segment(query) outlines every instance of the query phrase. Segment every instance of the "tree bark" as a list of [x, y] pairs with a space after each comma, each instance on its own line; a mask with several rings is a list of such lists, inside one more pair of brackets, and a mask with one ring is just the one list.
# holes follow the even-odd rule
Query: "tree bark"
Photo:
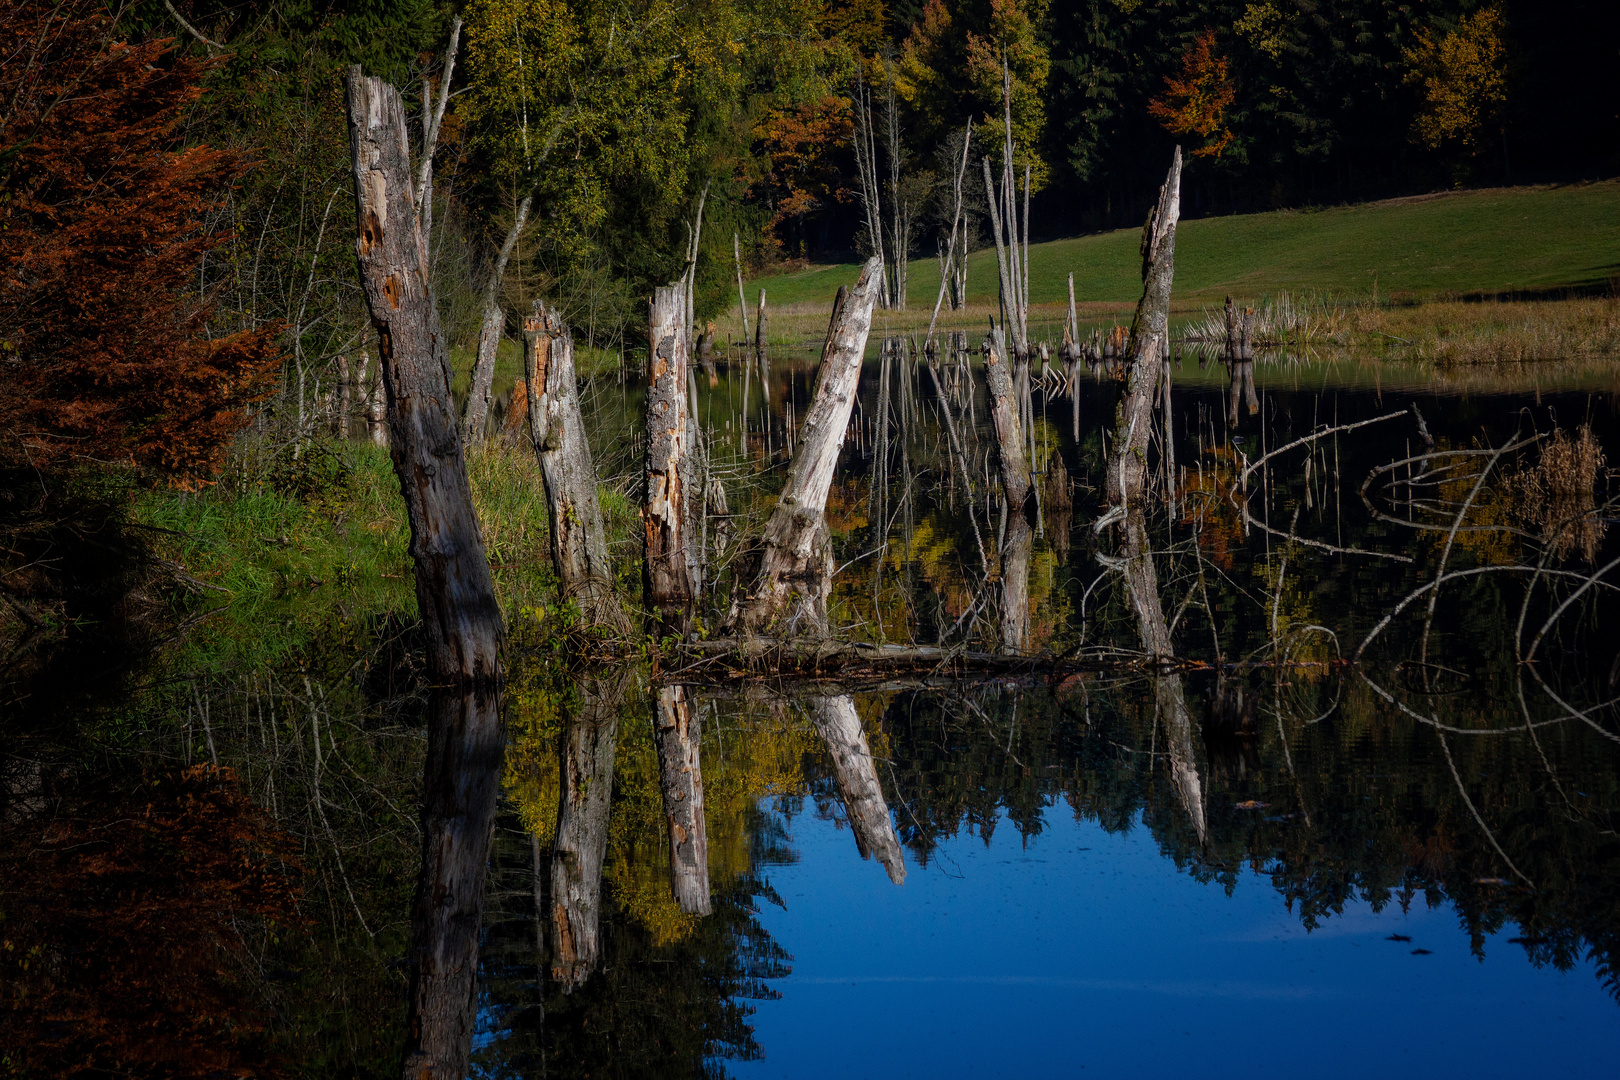
[[815, 697], [810, 699], [810, 714], [812, 722], [832, 758], [837, 783], [859, 851], [864, 860], [875, 854], [894, 884], [904, 884], [906, 873], [902, 850], [892, 824], [865, 734], [851, 696], [842, 695], [834, 697]]
[[650, 307], [647, 420], [646, 497], [643, 513], [645, 541], [644, 586], [646, 605], [666, 623], [684, 626], [690, 615], [693, 591], [683, 544], [688, 498], [683, 486], [683, 462], [688, 450], [687, 403], [688, 347], [682, 322], [686, 306], [685, 287], [681, 283], [657, 289]]
[[571, 719], [564, 739], [560, 802], [552, 867], [552, 978], [566, 994], [580, 987], [595, 970], [600, 958], [600, 906], [601, 880], [607, 845], [619, 707], [629, 677], [619, 676], [584, 679], [581, 689], [582, 705]]
[[989, 337], [989, 347], [985, 361], [986, 380], [989, 392], [992, 422], [996, 437], [1005, 497], [1009, 512], [1022, 512], [1031, 490], [1030, 466], [1024, 451], [1025, 439], [1021, 421], [1022, 403], [1015, 387], [1007, 353], [1007, 341], [1002, 327], [993, 325]]
[[1182, 157], [1178, 146], [1157, 203], [1144, 226], [1141, 248], [1144, 290], [1135, 315], [1128, 340], [1129, 358], [1126, 374], [1126, 391], [1117, 412], [1113, 454], [1106, 480], [1106, 499], [1110, 505], [1120, 505], [1141, 498], [1147, 471], [1147, 450], [1158, 383], [1162, 373], [1161, 352], [1168, 340], [1168, 312], [1173, 275], [1174, 245], [1179, 212], [1179, 188]]
[[381, 79], [365, 77], [357, 66], [350, 68], [346, 83], [359, 234], [357, 252], [361, 279], [376, 332], [388, 401], [391, 455], [406, 504], [420, 616], [427, 632], [429, 668], [439, 683], [499, 682], [504, 629], [473, 505], [451, 395], [448, 351], [429, 282], [426, 248], [413, 205], [404, 107], [396, 90]]
[[812, 403], [803, 423], [802, 439], [791, 464], [786, 484], [764, 532], [757, 576], [747, 595], [733, 604], [726, 626], [756, 632], [779, 627], [799, 627], [817, 634], [826, 632], [826, 602], [830, 587], [830, 542], [823, 513], [839, 453], [847, 431], [877, 296], [882, 287], [883, 262], [875, 256], [867, 261], [851, 291], [841, 288], [833, 309]]
[[411, 979], [403, 1078], [410, 1080], [466, 1076], [476, 1013], [476, 981], [486, 870], [500, 785], [505, 740], [497, 688], [486, 686], [435, 692], [431, 702], [422, 812], [423, 836], [420, 873], [412, 909]]
[[525, 389], [542, 387], [529, 409], [531, 439], [542, 473], [548, 504], [552, 558], [565, 597], [576, 599], [588, 624], [628, 635], [631, 624], [615, 591], [613, 570], [608, 558], [605, 531], [597, 493], [597, 478], [579, 407], [572, 340], [558, 313], [536, 305], [536, 313], [524, 321]]
[[499, 292], [509, 260], [524, 226], [532, 204], [532, 196], [525, 196], [518, 208], [515, 219], [504, 240], [484, 290], [482, 322], [477, 355], [464, 408], [462, 427], [463, 439], [468, 442], [482, 443], [489, 409], [494, 368], [505, 317], [499, 302]]
[[766, 291], [762, 288], [759, 293], [758, 305], [755, 330], [755, 350], [757, 354], [762, 356], [766, 352], [767, 336], [767, 318]]
[[700, 752], [700, 727], [683, 685], [660, 687], [657, 696], [654, 719], [664, 811], [668, 825], [670, 849], [670, 877], [673, 896], [684, 913], [702, 915], [711, 914], [706, 826]]

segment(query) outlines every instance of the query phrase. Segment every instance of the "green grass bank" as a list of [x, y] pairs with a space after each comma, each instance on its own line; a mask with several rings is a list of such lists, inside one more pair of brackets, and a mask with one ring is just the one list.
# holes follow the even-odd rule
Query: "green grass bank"
[[[1557, 295], [1567, 291], [1600, 289], [1620, 272], [1620, 179], [1576, 185], [1458, 191], [1343, 207], [1206, 218], [1182, 222], [1178, 230], [1175, 298], [1179, 306], [1218, 302], [1227, 294], [1250, 297], [1285, 291], [1385, 297], [1398, 300], [1422, 300], [1484, 294]], [[1140, 294], [1139, 227], [1031, 245], [1029, 294], [1034, 305], [1065, 300], [1067, 274], [1073, 272], [1080, 302], [1133, 303]], [[757, 278], [748, 284], [750, 306], [764, 287], [772, 305], [824, 304], [859, 270], [855, 264], [836, 264]], [[968, 265], [969, 301], [995, 304], [997, 277], [993, 247], [971, 254]], [[930, 256], [912, 261], [907, 306], [931, 308], [939, 286], [938, 262]]]

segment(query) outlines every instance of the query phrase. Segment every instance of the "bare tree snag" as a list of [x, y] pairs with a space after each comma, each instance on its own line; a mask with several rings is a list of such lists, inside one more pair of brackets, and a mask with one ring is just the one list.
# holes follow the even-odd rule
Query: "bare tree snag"
[[580, 987], [596, 969], [600, 953], [601, 880], [607, 844], [619, 708], [629, 676], [621, 675], [584, 679], [581, 688], [581, 706], [571, 719], [565, 736], [561, 769], [561, 797], [552, 865], [552, 978], [566, 994]]
[[412, 909], [411, 978], [403, 1076], [408, 1080], [466, 1076], [476, 1011], [476, 980], [485, 879], [505, 743], [498, 692], [492, 685], [436, 692], [431, 702], [423, 797], [421, 867]]
[[484, 438], [486, 420], [489, 412], [495, 362], [505, 320], [504, 312], [499, 303], [499, 294], [507, 266], [531, 209], [532, 196], [525, 196], [519, 205], [513, 222], [504, 240], [485, 286], [483, 301], [483, 313], [477, 355], [472, 373], [462, 419], [463, 441], [480, 444]]
[[1106, 479], [1106, 501], [1113, 506], [1140, 499], [1147, 474], [1147, 449], [1162, 363], [1161, 354], [1168, 340], [1168, 317], [1173, 271], [1175, 233], [1179, 215], [1179, 187], [1182, 157], [1178, 146], [1157, 203], [1145, 223], [1141, 247], [1144, 290], [1135, 315], [1128, 343], [1130, 354], [1126, 372], [1126, 389], [1118, 409], [1113, 452]]
[[1007, 343], [1002, 327], [992, 325], [985, 361], [986, 380], [989, 391], [992, 422], [996, 437], [1005, 497], [1009, 512], [1023, 510], [1031, 488], [1030, 466], [1024, 451], [1025, 439], [1021, 421], [1022, 405], [1015, 387], [1007, 353]]
[[532, 443], [541, 468], [548, 504], [552, 558], [565, 596], [577, 600], [587, 623], [627, 635], [631, 624], [614, 589], [592, 455], [580, 412], [571, 337], [557, 312], [536, 305], [536, 313], [524, 320], [525, 393], [532, 396], [528, 411]]
[[852, 290], [841, 288], [833, 308], [813, 400], [802, 424], [801, 441], [791, 463], [787, 482], [764, 532], [757, 576], [747, 594], [733, 604], [726, 626], [757, 633], [768, 629], [819, 635], [826, 633], [826, 605], [831, 575], [830, 542], [823, 513], [838, 457], [848, 428], [871, 324], [873, 308], [882, 287], [883, 263], [875, 256], [866, 262]]
[[711, 911], [707, 840], [700, 753], [700, 727], [684, 686], [662, 686], [657, 693], [654, 720], [664, 810], [669, 829], [671, 889], [678, 904], [687, 914], [708, 915]]
[[766, 352], [767, 338], [767, 316], [766, 291], [762, 288], [759, 293], [755, 332], [755, 352], [761, 356]]
[[364, 76], [357, 65], [349, 70], [346, 85], [359, 233], [357, 251], [361, 279], [375, 328], [388, 402], [391, 455], [407, 509], [420, 617], [427, 632], [430, 669], [440, 683], [499, 681], [504, 630], [473, 506], [451, 394], [448, 352], [429, 282], [426, 246], [413, 205], [406, 122], [398, 91], [381, 79]]
[[903, 854], [892, 824], [866, 737], [852, 697], [846, 694], [834, 697], [814, 697], [810, 699], [810, 718], [833, 761], [836, 779], [862, 859], [869, 859], [875, 854], [895, 884], [903, 884], [906, 876]]
[[683, 624], [689, 615], [694, 596], [683, 545], [688, 496], [683, 489], [683, 462], [688, 450], [687, 399], [688, 346], [683, 322], [686, 308], [685, 285], [678, 283], [657, 289], [650, 306], [649, 325], [646, 480], [646, 498], [643, 513], [645, 539], [644, 584], [646, 606], [667, 623]]

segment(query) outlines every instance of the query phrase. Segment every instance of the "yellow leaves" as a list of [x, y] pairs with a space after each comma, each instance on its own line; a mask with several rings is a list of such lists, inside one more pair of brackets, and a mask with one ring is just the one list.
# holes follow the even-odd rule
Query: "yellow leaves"
[[991, 130], [1001, 130], [1005, 117], [1001, 106], [1003, 55], [1012, 76], [1011, 108], [1013, 135], [1019, 150], [1017, 166], [1030, 165], [1033, 189], [1040, 190], [1051, 170], [1034, 149], [1041, 144], [1045, 126], [1045, 98], [1050, 68], [1049, 51], [1036, 35], [1036, 26], [1044, 14], [1045, 4], [1036, 0], [992, 0], [988, 34], [982, 36], [969, 32], [966, 36], [967, 74], [981, 100], [995, 103], [982, 122]]
[[1205, 30], [1183, 57], [1181, 74], [1165, 77], [1166, 92], [1149, 103], [1149, 114], [1159, 118], [1167, 130], [1176, 135], [1196, 135], [1206, 140], [1203, 146], [1192, 150], [1193, 156], [1219, 156], [1232, 138], [1232, 132], [1224, 124], [1226, 109], [1235, 98], [1235, 87], [1229, 76], [1229, 61], [1214, 50], [1215, 39], [1214, 30]]
[[1414, 123], [1414, 139], [1433, 150], [1448, 144], [1458, 144], [1470, 153], [1479, 153], [1494, 113], [1504, 103], [1506, 55], [1502, 37], [1502, 18], [1499, 9], [1490, 6], [1462, 19], [1455, 30], [1439, 37], [1431, 31], [1417, 31], [1415, 46], [1402, 51], [1409, 68], [1404, 81], [1420, 88], [1424, 99]]
[[1286, 44], [1286, 32], [1289, 27], [1289, 20], [1282, 14], [1271, 0], [1264, 0], [1263, 4], [1248, 4], [1245, 15], [1234, 23], [1233, 30], [1255, 49], [1275, 60], [1279, 59]]

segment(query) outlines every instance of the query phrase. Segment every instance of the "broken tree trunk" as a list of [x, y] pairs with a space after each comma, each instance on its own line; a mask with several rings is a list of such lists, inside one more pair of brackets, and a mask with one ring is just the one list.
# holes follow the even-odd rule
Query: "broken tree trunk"
[[645, 541], [644, 584], [646, 606], [668, 625], [683, 627], [690, 616], [693, 589], [683, 544], [688, 499], [684, 487], [684, 461], [688, 451], [687, 382], [688, 356], [687, 337], [682, 324], [686, 307], [685, 287], [678, 283], [657, 289], [650, 306], [649, 327], [646, 480], [646, 500], [643, 511]]
[[552, 866], [552, 977], [565, 994], [577, 989], [596, 970], [600, 952], [601, 879], [607, 844], [619, 707], [630, 676], [585, 678], [581, 684], [581, 704], [567, 726], [560, 773], [561, 793]]
[[494, 368], [505, 317], [499, 302], [499, 293], [505, 271], [531, 208], [532, 200], [532, 194], [521, 201], [486, 283], [483, 298], [483, 315], [477, 354], [462, 418], [462, 438], [470, 443], [483, 441], [486, 421], [489, 411]]
[[361, 279], [375, 330], [388, 400], [391, 454], [406, 506], [420, 615], [427, 634], [430, 671], [441, 684], [499, 681], [504, 630], [473, 505], [451, 396], [448, 350], [429, 283], [426, 249], [413, 203], [404, 108], [397, 91], [383, 80], [364, 76], [357, 65], [348, 71], [346, 90], [359, 231], [357, 251]]
[[766, 352], [767, 334], [767, 318], [766, 291], [762, 288], [759, 293], [758, 306], [756, 319], [754, 348], [757, 354], [762, 356]]
[[877, 775], [875, 764], [852, 697], [848, 694], [834, 697], [815, 697], [810, 700], [810, 718], [833, 761], [837, 783], [860, 854], [864, 859], [876, 855], [894, 884], [904, 884], [906, 873], [902, 851], [893, 827]]
[[603, 627], [627, 636], [631, 624], [615, 591], [597, 490], [597, 479], [579, 405], [571, 336], [555, 309], [544, 309], [537, 301], [535, 313], [524, 322], [525, 393], [530, 397], [529, 415], [532, 444], [542, 472], [548, 505], [552, 559], [565, 597], [576, 600], [588, 625]]
[[1147, 473], [1147, 450], [1159, 378], [1162, 374], [1161, 353], [1168, 340], [1168, 315], [1173, 272], [1175, 234], [1179, 213], [1179, 188], [1182, 159], [1178, 146], [1157, 203], [1146, 221], [1141, 242], [1143, 291], [1128, 340], [1130, 355], [1126, 373], [1126, 390], [1117, 413], [1113, 453], [1106, 479], [1106, 502], [1116, 506], [1140, 498]]
[[733, 604], [726, 627], [755, 633], [770, 630], [788, 635], [826, 632], [826, 599], [830, 588], [830, 543], [823, 514], [838, 455], [848, 429], [875, 303], [882, 286], [883, 262], [875, 256], [866, 262], [852, 290], [841, 288], [833, 308], [812, 404], [803, 421], [801, 440], [782, 493], [763, 534], [757, 574], [747, 594]]
[[500, 784], [505, 740], [497, 688], [485, 686], [435, 692], [429, 706], [429, 730], [423, 793], [421, 865], [411, 915], [410, 989], [403, 1076], [408, 1080], [466, 1076], [476, 1012], [475, 985], [489, 851]]
[[1031, 488], [1030, 467], [1024, 451], [1025, 441], [1021, 419], [1022, 405], [1015, 388], [1008, 357], [1005, 334], [1000, 326], [992, 325], [989, 337], [990, 346], [985, 355], [985, 368], [993, 425], [997, 441], [1004, 491], [1009, 512], [1023, 509]]
[[683, 685], [660, 687], [656, 698], [654, 721], [664, 810], [669, 831], [671, 888], [678, 906], [687, 914], [706, 915], [711, 913], [706, 827], [700, 753], [700, 726]]

